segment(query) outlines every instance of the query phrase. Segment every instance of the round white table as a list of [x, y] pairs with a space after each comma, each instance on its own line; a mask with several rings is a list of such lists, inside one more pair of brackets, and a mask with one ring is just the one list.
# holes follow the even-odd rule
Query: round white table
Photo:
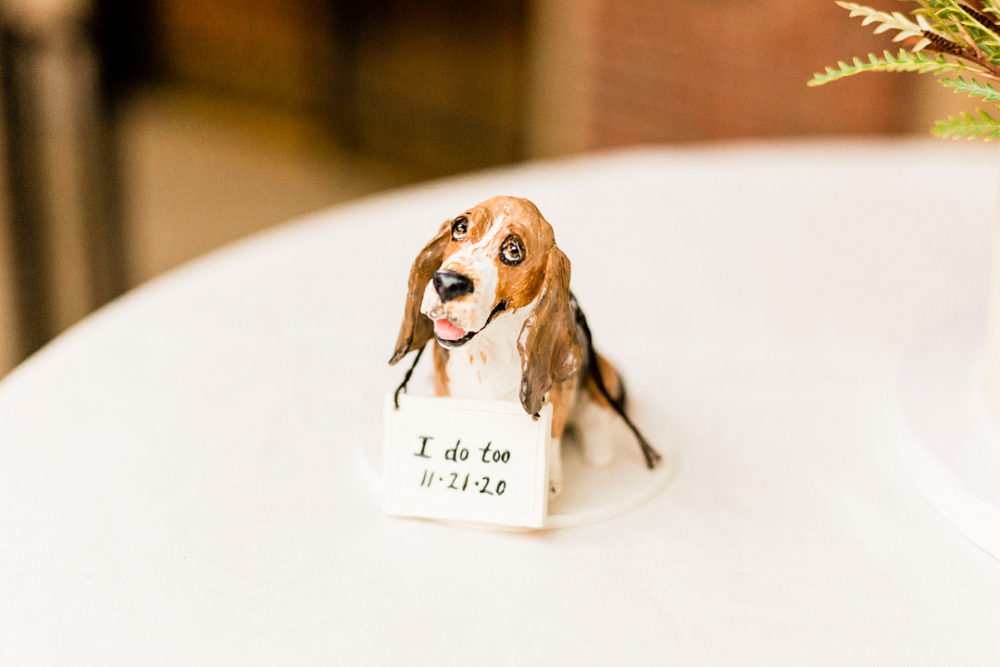
[[[982, 307], [998, 183], [995, 147], [918, 141], [744, 145], [622, 152], [511, 168], [405, 189], [334, 209], [227, 248], [139, 288], [61, 336], [0, 383], [0, 663], [5, 664], [662, 664], [995, 664], [1000, 661], [1000, 565], [939, 518], [909, 482], [895, 450], [891, 394], [897, 353], [908, 339], [945, 318]], [[537, 202], [573, 264], [573, 283], [600, 346], [622, 368], [635, 401], [634, 416], [654, 442], [671, 444], [678, 472], [662, 493], [631, 513], [590, 525], [537, 533], [512, 533], [385, 517], [363, 453], [381, 438], [381, 402], [403, 371], [386, 365], [397, 332], [409, 263], [439, 222], [496, 193], [523, 195]], [[934, 194], [928, 183], [941, 176], [954, 185], [950, 195]]]

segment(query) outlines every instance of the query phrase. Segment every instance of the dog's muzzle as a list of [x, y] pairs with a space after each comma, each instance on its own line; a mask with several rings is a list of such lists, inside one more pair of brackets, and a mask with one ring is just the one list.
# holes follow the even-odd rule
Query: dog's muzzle
[[469, 331], [460, 337], [455, 339], [445, 338], [438, 334], [437, 325], [435, 328], [435, 337], [440, 344], [447, 348], [454, 348], [459, 347], [465, 344], [489, 325], [497, 315], [506, 310], [508, 303], [505, 301], [501, 301], [494, 307], [489, 315], [485, 324], [477, 331]]

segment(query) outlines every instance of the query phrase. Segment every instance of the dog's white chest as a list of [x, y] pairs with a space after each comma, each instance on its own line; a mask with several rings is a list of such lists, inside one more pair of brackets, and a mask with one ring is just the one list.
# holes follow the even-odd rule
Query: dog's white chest
[[450, 396], [461, 398], [475, 398], [493, 400], [518, 400], [521, 381], [521, 361], [517, 346], [517, 338], [531, 308], [524, 308], [515, 313], [504, 314], [488, 325], [484, 330], [463, 346], [450, 350], [446, 368]]

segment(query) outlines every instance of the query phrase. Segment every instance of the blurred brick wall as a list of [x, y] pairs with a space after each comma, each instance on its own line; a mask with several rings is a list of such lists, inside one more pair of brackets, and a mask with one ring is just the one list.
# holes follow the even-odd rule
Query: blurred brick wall
[[603, 3], [596, 47], [598, 53], [595, 92], [595, 144], [606, 145], [635, 142], [838, 133], [879, 133], [903, 131], [902, 106], [913, 83], [912, 77], [893, 75], [865, 75], [827, 88], [809, 89], [804, 85], [814, 72], [838, 60], [866, 53], [879, 40], [833, 2], [800, 0], [689, 2], [682, 0], [631, 0]]
[[350, 147], [447, 173], [569, 151], [637, 143], [780, 136], [898, 133], [916, 128], [909, 109], [919, 85], [911, 75], [864, 75], [823, 89], [805, 87], [812, 73], [838, 60], [893, 46], [829, 0], [484, 0], [473, 4], [454, 0], [347, 2], [316, 0], [153, 0], [164, 69], [170, 79], [325, 113], [332, 131]]
[[[918, 84], [912, 75], [866, 74], [828, 87], [808, 88], [806, 83], [813, 73], [838, 60], [892, 47], [888, 38], [875, 35], [831, 0], [720, 0], [712, 2], [673, 0], [551, 0], [534, 4], [533, 76], [535, 115], [542, 125], [530, 132], [533, 155], [628, 144], [799, 135], [898, 133], [915, 129], [909, 107]], [[568, 121], [576, 126], [569, 132], [564, 126]]]

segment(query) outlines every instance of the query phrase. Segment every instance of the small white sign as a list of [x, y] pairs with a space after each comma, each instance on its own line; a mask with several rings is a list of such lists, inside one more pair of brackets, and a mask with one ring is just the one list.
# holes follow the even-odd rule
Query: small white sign
[[390, 515], [460, 520], [517, 526], [540, 527], [544, 525], [547, 509], [547, 447], [550, 437], [552, 406], [546, 403], [537, 420], [526, 414], [517, 402], [409, 396], [400, 395], [400, 409], [395, 409], [391, 394], [386, 402], [384, 456], [385, 512]]

